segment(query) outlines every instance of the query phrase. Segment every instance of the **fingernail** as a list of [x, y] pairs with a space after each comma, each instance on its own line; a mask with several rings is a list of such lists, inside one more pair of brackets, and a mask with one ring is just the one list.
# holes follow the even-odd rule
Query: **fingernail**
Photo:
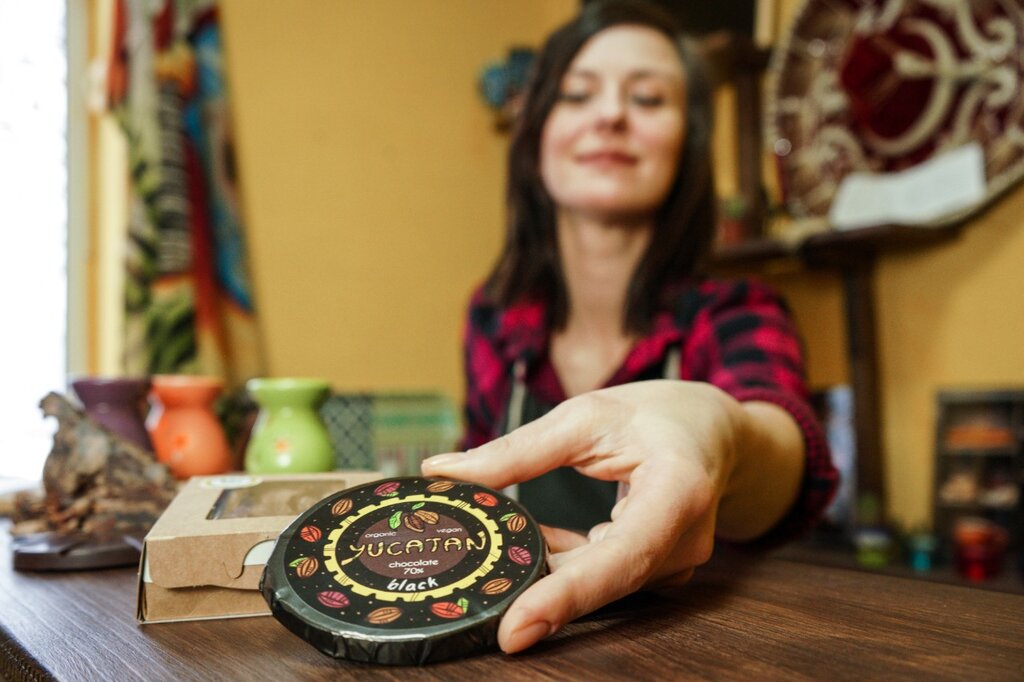
[[425, 459], [421, 464], [422, 469], [440, 467], [448, 464], [454, 463], [457, 459], [461, 457], [460, 453], [449, 453], [447, 454], [441, 454]]
[[514, 632], [510, 637], [506, 647], [502, 647], [506, 653], [515, 653], [523, 650], [540, 640], [554, 633], [558, 629], [551, 624], [543, 621], [538, 621], [522, 627]]

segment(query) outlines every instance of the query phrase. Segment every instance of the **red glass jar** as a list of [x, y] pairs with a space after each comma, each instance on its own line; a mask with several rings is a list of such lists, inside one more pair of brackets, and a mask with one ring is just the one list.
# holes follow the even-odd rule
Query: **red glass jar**
[[1002, 570], [1009, 535], [1005, 529], [986, 519], [974, 517], [967, 517], [958, 520], [954, 528], [955, 547], [954, 552], [954, 563], [959, 574], [966, 579], [973, 582], [981, 582], [997, 576]]

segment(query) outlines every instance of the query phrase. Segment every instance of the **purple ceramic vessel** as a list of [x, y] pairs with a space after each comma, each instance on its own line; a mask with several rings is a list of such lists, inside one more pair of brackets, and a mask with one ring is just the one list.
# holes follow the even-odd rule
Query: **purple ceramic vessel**
[[114, 433], [152, 452], [153, 448], [145, 424], [145, 414], [148, 408], [146, 400], [150, 385], [149, 379], [132, 377], [118, 378], [89, 377], [75, 380], [71, 383], [76, 394], [82, 403], [88, 417]]

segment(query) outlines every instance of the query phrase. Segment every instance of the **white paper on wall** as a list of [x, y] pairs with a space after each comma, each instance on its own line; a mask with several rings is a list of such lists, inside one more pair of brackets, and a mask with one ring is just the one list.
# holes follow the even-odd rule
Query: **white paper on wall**
[[839, 231], [886, 224], [925, 225], [982, 202], [985, 198], [986, 190], [984, 156], [981, 146], [973, 142], [934, 157], [912, 168], [892, 173], [852, 173], [843, 179], [829, 211], [829, 223]]

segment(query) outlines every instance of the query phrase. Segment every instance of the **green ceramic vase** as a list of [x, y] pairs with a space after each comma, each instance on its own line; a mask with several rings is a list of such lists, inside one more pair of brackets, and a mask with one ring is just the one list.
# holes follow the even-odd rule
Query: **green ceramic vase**
[[247, 389], [261, 408], [245, 451], [245, 467], [247, 472], [255, 474], [320, 472], [334, 470], [335, 457], [330, 436], [317, 411], [328, 395], [329, 387], [326, 381], [315, 379], [293, 378], [258, 378], [247, 381]]

